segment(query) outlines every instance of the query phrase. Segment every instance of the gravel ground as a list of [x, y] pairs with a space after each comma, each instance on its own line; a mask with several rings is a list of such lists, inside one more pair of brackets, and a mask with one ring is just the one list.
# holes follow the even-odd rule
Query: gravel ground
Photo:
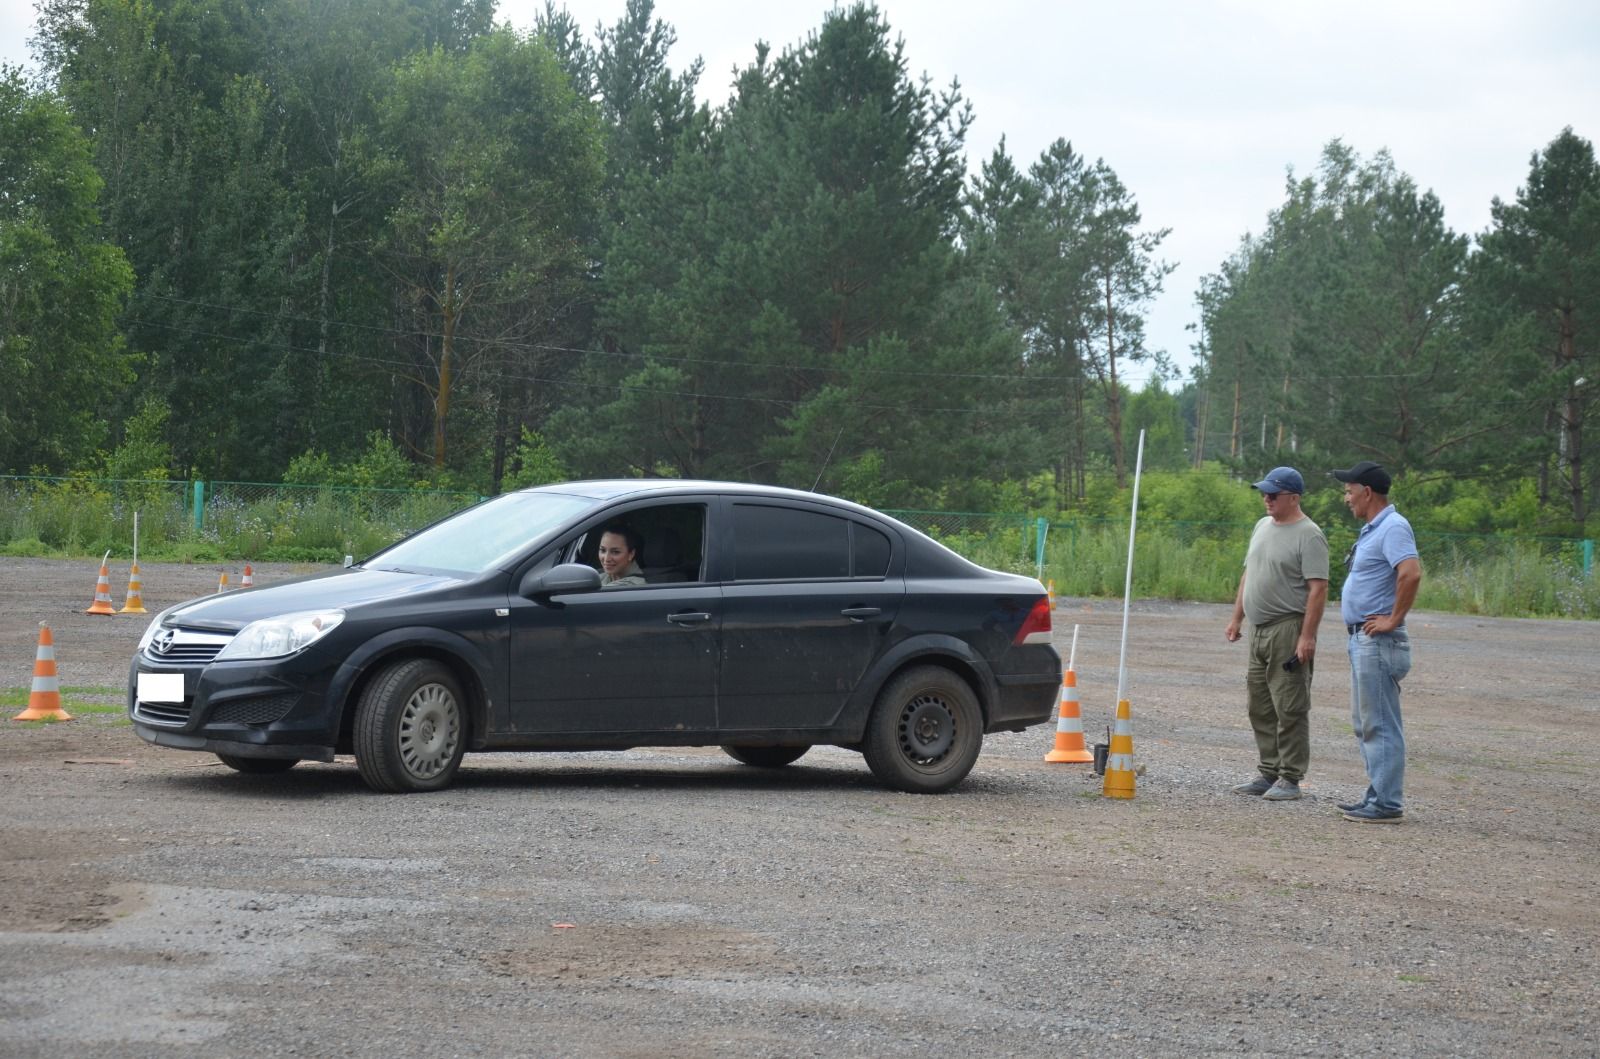
[[[1600, 792], [1600, 626], [1413, 614], [1415, 668], [1404, 693], [1410, 745], [1407, 822], [1386, 828], [1344, 822], [1331, 806], [1365, 785], [1350, 730], [1342, 629], [1329, 620], [1315, 686], [1313, 767], [1305, 800], [1275, 805], [1226, 793], [1255, 763], [1242, 700], [1243, 649], [1223, 642], [1227, 607], [1144, 602], [1134, 610], [1127, 670], [1140, 776], [1135, 800], [1106, 800], [1087, 766], [1042, 764], [1052, 727], [990, 737], [972, 777], [953, 794], [923, 798], [880, 789], [856, 754], [826, 747], [771, 773], [739, 766], [713, 749], [468, 757], [457, 785], [437, 795], [385, 796], [367, 792], [348, 758], [265, 778], [233, 774], [208, 756], [147, 747], [116, 713], [83, 712], [69, 724], [0, 723], [0, 771], [9, 806], [0, 844], [0, 1056], [583, 1056], [1045, 1054], [1595, 1056], [1600, 1047], [1593, 1004], [1600, 975]], [[27, 688], [39, 620], [52, 623], [63, 684], [89, 705], [119, 703], [141, 618], [84, 616], [96, 578], [93, 563], [0, 559], [0, 687]], [[1085, 728], [1102, 732], [1114, 708], [1120, 604], [1064, 599], [1055, 619], [1064, 656], [1076, 622]], [[217, 568], [145, 565], [144, 602], [153, 611], [215, 587]], [[292, 575], [294, 567], [261, 566], [258, 584]], [[114, 569], [113, 598], [121, 604], [127, 571]]]

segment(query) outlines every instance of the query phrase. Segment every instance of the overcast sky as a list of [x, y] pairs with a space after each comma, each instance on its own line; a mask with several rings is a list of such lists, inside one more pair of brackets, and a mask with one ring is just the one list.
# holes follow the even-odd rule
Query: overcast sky
[[[1286, 168], [1307, 173], [1328, 141], [1339, 137], [1365, 157], [1387, 147], [1400, 169], [1440, 196], [1453, 229], [1475, 235], [1487, 227], [1492, 197], [1511, 198], [1527, 176], [1529, 158], [1569, 125], [1590, 141], [1600, 135], [1600, 3], [1588, 0], [1349, 0], [1336, 4], [1296, 0], [1125, 0], [1116, 4], [1075, 4], [1017, 0], [878, 0], [888, 23], [904, 39], [911, 70], [944, 84], [957, 77], [976, 115], [967, 143], [973, 171], [1005, 135], [1009, 152], [1024, 167], [1059, 136], [1089, 158], [1104, 158], [1139, 200], [1147, 227], [1172, 229], [1161, 255], [1178, 265], [1150, 314], [1147, 340], [1188, 366], [1196, 287], [1282, 199]], [[657, 0], [656, 14], [678, 30], [673, 68], [704, 58], [700, 95], [713, 105], [726, 100], [733, 67], [748, 64], [760, 39], [781, 52], [818, 27], [831, 3], [754, 4], [748, 0]], [[0, 61], [25, 62], [33, 15], [31, 0], [0, 0]], [[625, 0], [565, 0], [585, 29], [618, 19]], [[500, 17], [526, 29], [544, 0], [500, 0]]]

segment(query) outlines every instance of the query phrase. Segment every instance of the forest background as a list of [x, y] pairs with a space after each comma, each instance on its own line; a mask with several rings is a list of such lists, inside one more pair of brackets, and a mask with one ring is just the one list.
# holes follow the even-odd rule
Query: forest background
[[1463, 235], [1387, 154], [1331, 141], [1314, 172], [1289, 176], [1264, 225], [1201, 282], [1193, 369], [1185, 379], [1144, 340], [1144, 314], [1169, 273], [1161, 242], [1111, 165], [1059, 139], [1034, 159], [1011, 159], [1003, 143], [973, 169], [964, 148], [972, 113], [958, 90], [921, 79], [882, 14], [869, 4], [835, 9], [807, 39], [776, 52], [763, 46], [719, 106], [696, 102], [700, 65], [672, 68], [673, 29], [643, 0], [591, 35], [553, 4], [527, 33], [497, 24], [490, 0], [44, 0], [33, 40], [41, 76], [0, 70], [0, 471], [32, 475], [452, 489], [475, 495], [572, 476], [661, 475], [778, 482], [897, 509], [991, 511], [1094, 520], [1125, 512], [1135, 437], [1146, 431], [1145, 467], [1170, 476], [1149, 498], [1159, 519], [1248, 523], [1260, 506], [1245, 484], [1280, 462], [1308, 472], [1319, 522], [1344, 520], [1326, 469], [1375, 458], [1397, 474], [1396, 497], [1417, 526], [1439, 533], [1586, 539], [1599, 475], [1592, 430], [1600, 298], [1600, 172], [1591, 143], [1568, 127], [1531, 142], [1527, 182], [1493, 203], [1489, 230]]

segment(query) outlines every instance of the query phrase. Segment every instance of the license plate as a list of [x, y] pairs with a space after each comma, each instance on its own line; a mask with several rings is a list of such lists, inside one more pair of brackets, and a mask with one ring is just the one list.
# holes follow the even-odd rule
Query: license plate
[[139, 701], [155, 703], [182, 703], [184, 699], [184, 676], [179, 674], [139, 673], [137, 679], [137, 697]]

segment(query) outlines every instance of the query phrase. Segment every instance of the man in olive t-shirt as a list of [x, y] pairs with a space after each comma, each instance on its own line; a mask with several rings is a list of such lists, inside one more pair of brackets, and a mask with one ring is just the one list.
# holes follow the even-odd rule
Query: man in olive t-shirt
[[1259, 776], [1232, 789], [1236, 792], [1275, 801], [1296, 800], [1310, 760], [1310, 690], [1317, 633], [1326, 600], [1329, 572], [1328, 546], [1322, 530], [1299, 507], [1305, 484], [1298, 470], [1278, 466], [1252, 487], [1261, 492], [1268, 514], [1255, 524], [1226, 637], [1229, 642], [1239, 641], [1243, 622], [1251, 624], [1247, 677], [1248, 711], [1259, 753]]

